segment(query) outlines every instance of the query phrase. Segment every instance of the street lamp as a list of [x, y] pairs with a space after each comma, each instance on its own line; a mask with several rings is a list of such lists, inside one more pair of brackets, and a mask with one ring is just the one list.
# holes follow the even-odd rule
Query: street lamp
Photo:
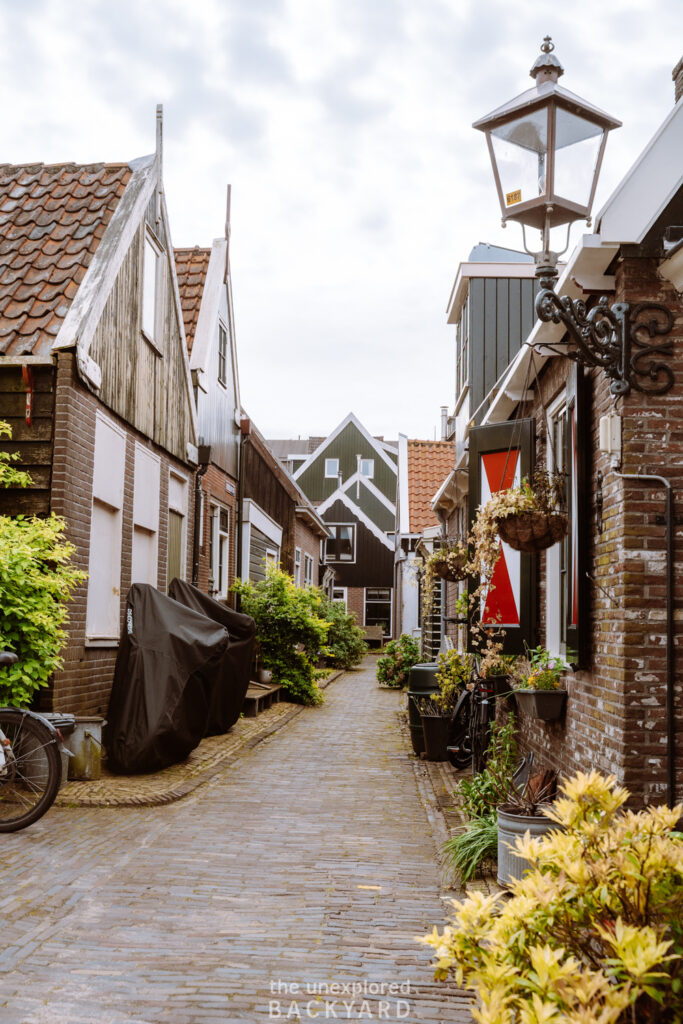
[[610, 306], [604, 295], [589, 312], [584, 302], [555, 295], [558, 253], [550, 251], [550, 229], [567, 224], [567, 246], [572, 222], [585, 218], [588, 224], [608, 133], [622, 123], [558, 84], [564, 69], [555, 54], [551, 38], [546, 36], [530, 73], [536, 85], [475, 122], [473, 127], [485, 132], [504, 223], [511, 219], [522, 224], [526, 252], [526, 226], [541, 230], [542, 250], [532, 253], [541, 287], [536, 300], [536, 312], [540, 320], [564, 324], [568, 332], [571, 346], [562, 352], [582, 364], [601, 366], [611, 379], [611, 392], [616, 396], [626, 394], [632, 388], [650, 393], [664, 393], [673, 385], [673, 373], [667, 364], [653, 360], [644, 366], [648, 356], [671, 353], [671, 343], [654, 340], [670, 332], [673, 322], [670, 312], [658, 304], [648, 303], [631, 308], [626, 302]]

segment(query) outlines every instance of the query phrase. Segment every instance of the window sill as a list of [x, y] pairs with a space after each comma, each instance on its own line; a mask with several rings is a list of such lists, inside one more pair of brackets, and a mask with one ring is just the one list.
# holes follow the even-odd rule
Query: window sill
[[114, 648], [119, 646], [120, 641], [118, 637], [114, 638], [110, 638], [86, 637], [85, 642], [85, 647], [88, 648], [98, 647], [103, 648]]

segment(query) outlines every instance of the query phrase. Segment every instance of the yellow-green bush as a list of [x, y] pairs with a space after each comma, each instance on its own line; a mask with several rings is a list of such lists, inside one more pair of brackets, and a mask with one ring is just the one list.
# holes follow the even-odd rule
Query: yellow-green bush
[[451, 974], [479, 997], [473, 1015], [480, 1024], [661, 1024], [683, 1021], [683, 842], [671, 835], [683, 808], [653, 807], [637, 813], [623, 809], [629, 792], [593, 771], [566, 782], [549, 816], [565, 828], [540, 839], [517, 839], [517, 852], [531, 862], [531, 870], [513, 886], [511, 898], [471, 892], [464, 901], [454, 901], [454, 923], [421, 939], [435, 949], [437, 978], [444, 979]]

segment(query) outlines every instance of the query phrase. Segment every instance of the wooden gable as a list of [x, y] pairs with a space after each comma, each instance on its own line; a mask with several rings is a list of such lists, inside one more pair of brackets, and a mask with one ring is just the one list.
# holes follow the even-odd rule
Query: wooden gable
[[[326, 459], [337, 459], [344, 484], [357, 473], [357, 457], [374, 460], [374, 473], [371, 483], [391, 504], [395, 506], [397, 481], [396, 458], [391, 457], [381, 445], [360, 429], [355, 418], [349, 417], [307, 460], [293, 476], [312, 502], [320, 502], [330, 498], [339, 486], [338, 477], [325, 477]], [[360, 487], [361, 495], [368, 489]]]

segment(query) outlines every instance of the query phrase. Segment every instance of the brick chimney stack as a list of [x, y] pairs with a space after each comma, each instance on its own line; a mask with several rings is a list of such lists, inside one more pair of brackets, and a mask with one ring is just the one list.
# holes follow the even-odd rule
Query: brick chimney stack
[[683, 94], [683, 58], [681, 58], [673, 70], [672, 75], [675, 85], [675, 102], [677, 103]]

